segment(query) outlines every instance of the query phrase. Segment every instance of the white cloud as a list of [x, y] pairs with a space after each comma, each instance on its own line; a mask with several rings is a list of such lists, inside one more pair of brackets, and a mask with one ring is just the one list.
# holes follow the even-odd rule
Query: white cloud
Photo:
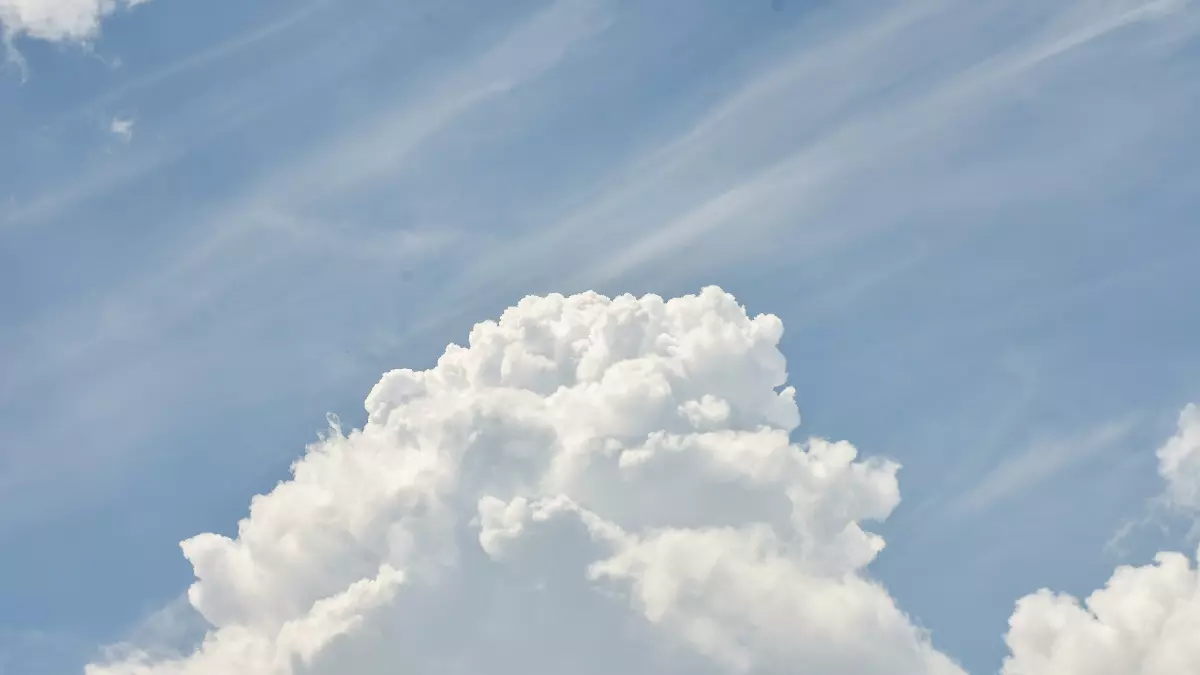
[[18, 35], [58, 42], [80, 42], [89, 40], [98, 34], [101, 20], [119, 9], [132, 7], [149, 0], [0, 0], [0, 21], [8, 38]]
[[476, 325], [466, 348], [451, 344], [432, 370], [387, 372], [365, 400], [369, 418], [363, 428], [344, 435], [337, 424], [295, 464], [293, 478], [254, 500], [234, 539], [206, 533], [181, 544], [197, 575], [189, 601], [214, 627], [191, 653], [165, 656], [141, 647], [87, 668], [88, 675], [190, 675], [395, 672], [397, 663], [414, 672], [795, 672], [959, 675], [964, 671], [939, 652], [864, 569], [884, 544], [859, 523], [886, 518], [899, 502], [896, 463], [860, 458], [851, 444], [813, 439], [799, 446], [788, 439], [800, 421], [779, 345], [783, 324], [773, 315], [748, 316], [733, 297], [712, 286], [699, 294], [665, 301], [655, 296], [606, 298], [596, 294], [525, 298], [496, 321]]
[[1158, 450], [1159, 466], [1159, 473], [1167, 481], [1167, 496], [1170, 503], [1186, 510], [1200, 512], [1200, 408], [1193, 404], [1188, 404], [1179, 415], [1177, 433]]
[[132, 139], [135, 120], [131, 118], [114, 117], [111, 121], [109, 127], [110, 132], [127, 142]]
[[1141, 567], [1120, 566], [1104, 588], [1093, 593], [1082, 606], [1076, 598], [1043, 590], [1019, 600], [1006, 639], [1012, 654], [1004, 666], [1003, 675], [1194, 675], [1200, 668], [1200, 580], [1189, 558], [1179, 553], [1159, 553], [1154, 564]]
[[[1200, 669], [1200, 574], [1186, 554], [1171, 552], [1158, 554], [1154, 564], [1139, 567], [1119, 566], [1104, 589], [1095, 591], [1081, 604], [1076, 598], [1044, 589], [1018, 600], [1006, 640], [1012, 653], [1005, 663], [1003, 675], [1195, 675]], [[1179, 417], [1178, 433], [1159, 448], [1160, 472], [1168, 483], [1168, 496], [1173, 504], [1189, 509], [1200, 509], [1200, 414], [1195, 405], [1187, 405]]]

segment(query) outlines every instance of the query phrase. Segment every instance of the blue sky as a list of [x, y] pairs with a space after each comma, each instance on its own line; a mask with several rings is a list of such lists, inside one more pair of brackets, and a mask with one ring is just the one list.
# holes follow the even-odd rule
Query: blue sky
[[1043, 586], [1082, 595], [1104, 583], [1117, 563], [1147, 563], [1156, 549], [1185, 547], [1186, 527], [1138, 527], [1117, 546], [1105, 545], [1161, 491], [1153, 450], [1171, 433], [1181, 406], [1200, 399], [1200, 189], [1200, 7], [1186, 0], [824, 2], [820, 1], [632, 0], [146, 2], [112, 12], [89, 35], [37, 35], [11, 18], [40, 2], [0, 2], [10, 53], [0, 86], [0, 420], [0, 674], [72, 673], [182, 595], [193, 574], [177, 543], [199, 532], [233, 533], [252, 495], [270, 490], [334, 411], [348, 427], [363, 424], [362, 399], [386, 369], [431, 367], [446, 345], [530, 292], [656, 293], [669, 298], [717, 283], [752, 311], [778, 314], [786, 328], [782, 345], [807, 433], [850, 439], [865, 453], [899, 460], [902, 504], [878, 530], [889, 544], [870, 569], [944, 650], [973, 673], [996, 672], [1014, 600]]

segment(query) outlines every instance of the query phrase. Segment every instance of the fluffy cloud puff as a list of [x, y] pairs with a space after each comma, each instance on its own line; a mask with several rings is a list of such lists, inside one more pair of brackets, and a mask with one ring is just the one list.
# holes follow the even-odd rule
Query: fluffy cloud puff
[[657, 296], [606, 298], [593, 293], [530, 297], [472, 330], [467, 347], [451, 345], [429, 371], [389, 371], [367, 396], [365, 427], [345, 434], [336, 425], [294, 465], [292, 478], [254, 500], [234, 539], [206, 533], [181, 544], [197, 575], [188, 600], [213, 627], [196, 650], [176, 655], [135, 649], [116, 661], [88, 666], [87, 675], [264, 675], [420, 672], [467, 673], [818, 673], [962, 675], [962, 670], [939, 651], [863, 570], [885, 544], [860, 523], [886, 518], [899, 502], [895, 463], [859, 457], [851, 444], [815, 439], [799, 444], [789, 440], [800, 419], [778, 345], [783, 325], [774, 315], [748, 316], [733, 297], [712, 286], [699, 294], [665, 301]]
[[1154, 565], [1118, 568], [1105, 588], [1092, 593], [1083, 604], [1074, 598], [1044, 590], [1021, 599], [1011, 619], [1007, 642], [1012, 653], [1004, 668], [1004, 675], [1196, 675], [1200, 670], [1200, 576], [1188, 557], [1178, 553], [1159, 553]]
[[[1093, 593], [1082, 603], [1073, 597], [1042, 590], [1019, 601], [1010, 622], [1010, 629], [1006, 638], [1011, 654], [1004, 667], [1004, 675], [1200, 675], [1200, 574], [1188, 557], [1179, 553], [1160, 553], [1152, 566], [1118, 568], [1105, 587]], [[1187, 510], [1200, 511], [1200, 410], [1189, 404], [1179, 416], [1178, 432], [1158, 450], [1160, 473], [1167, 482], [1167, 497], [1174, 505]]]
[[148, 0], [0, 0], [0, 24], [8, 38], [19, 35], [52, 41], [85, 41], [95, 36], [99, 30], [100, 20], [121, 8], [133, 7]]

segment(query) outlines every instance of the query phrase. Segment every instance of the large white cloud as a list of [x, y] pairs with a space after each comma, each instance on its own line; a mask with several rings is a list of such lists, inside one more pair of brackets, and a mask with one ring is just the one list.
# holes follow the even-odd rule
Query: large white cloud
[[451, 345], [430, 371], [395, 370], [385, 375], [365, 400], [369, 418], [363, 429], [344, 434], [336, 425], [294, 465], [294, 477], [254, 500], [234, 539], [206, 533], [181, 544], [197, 575], [188, 599], [213, 627], [201, 646], [184, 655], [134, 649], [115, 661], [87, 666], [88, 675], [196, 675], [324, 673], [784, 673], [961, 675], [962, 670], [942, 654], [863, 570], [884, 545], [859, 523], [886, 518], [899, 501], [895, 463], [861, 458], [847, 442], [789, 440], [800, 420], [778, 344], [783, 324], [773, 315], [748, 316], [732, 297], [712, 286], [699, 294], [665, 301], [655, 296], [607, 298], [594, 294], [526, 298], [496, 321], [477, 324], [466, 347]]
[[[1070, 596], [1042, 590], [1018, 601], [1006, 640], [1012, 653], [1004, 667], [1004, 675], [1200, 675], [1200, 573], [1188, 557], [1180, 553], [1159, 553], [1153, 565], [1118, 568], [1104, 589], [1095, 591], [1082, 603]], [[1160, 473], [1167, 482], [1167, 497], [1175, 506], [1200, 513], [1200, 410], [1189, 404], [1179, 416], [1178, 432], [1158, 450]]]
[[148, 0], [0, 0], [0, 24], [8, 38], [19, 35], [52, 41], [85, 41], [92, 38], [98, 33], [101, 20], [121, 8], [130, 7], [143, 3]]

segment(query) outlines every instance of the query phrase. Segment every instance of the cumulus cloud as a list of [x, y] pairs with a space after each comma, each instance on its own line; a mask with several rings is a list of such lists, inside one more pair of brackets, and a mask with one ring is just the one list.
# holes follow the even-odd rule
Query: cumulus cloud
[[[1011, 654], [1004, 666], [1003, 675], [1200, 675], [1200, 576], [1192, 560], [1182, 553], [1159, 553], [1153, 564], [1139, 567], [1119, 566], [1104, 588], [1093, 592], [1082, 604], [1077, 598], [1043, 589], [1018, 601], [1006, 638]], [[1158, 450], [1161, 474], [1167, 482], [1167, 498], [1176, 506], [1200, 513], [1200, 412], [1195, 405], [1188, 405], [1179, 416], [1178, 432]]]
[[1083, 604], [1073, 597], [1044, 590], [1018, 600], [1006, 639], [1012, 654], [1004, 665], [1004, 675], [1194, 675], [1200, 671], [1200, 576], [1188, 557], [1179, 553], [1159, 553], [1154, 564], [1140, 567], [1125, 566], [1118, 568], [1104, 589], [1092, 593]]
[[172, 654], [141, 644], [87, 668], [88, 675], [187, 675], [435, 672], [454, 673], [818, 673], [962, 675], [865, 570], [885, 543], [862, 524], [886, 518], [899, 502], [896, 463], [861, 457], [849, 442], [792, 441], [800, 419], [778, 344], [784, 327], [774, 315], [749, 316], [733, 297], [712, 286], [695, 295], [665, 301], [657, 296], [607, 298], [593, 293], [528, 298], [472, 330], [466, 347], [451, 345], [429, 371], [397, 370], [385, 374], [366, 399], [365, 427], [345, 434], [337, 424], [294, 465], [292, 477], [253, 501], [234, 538], [204, 533], [181, 544], [196, 573], [188, 601], [212, 627], [196, 648]]
[[0, 0], [0, 22], [7, 40], [19, 35], [56, 42], [82, 42], [95, 37], [99, 30], [101, 20], [119, 9], [132, 7], [149, 0]]

